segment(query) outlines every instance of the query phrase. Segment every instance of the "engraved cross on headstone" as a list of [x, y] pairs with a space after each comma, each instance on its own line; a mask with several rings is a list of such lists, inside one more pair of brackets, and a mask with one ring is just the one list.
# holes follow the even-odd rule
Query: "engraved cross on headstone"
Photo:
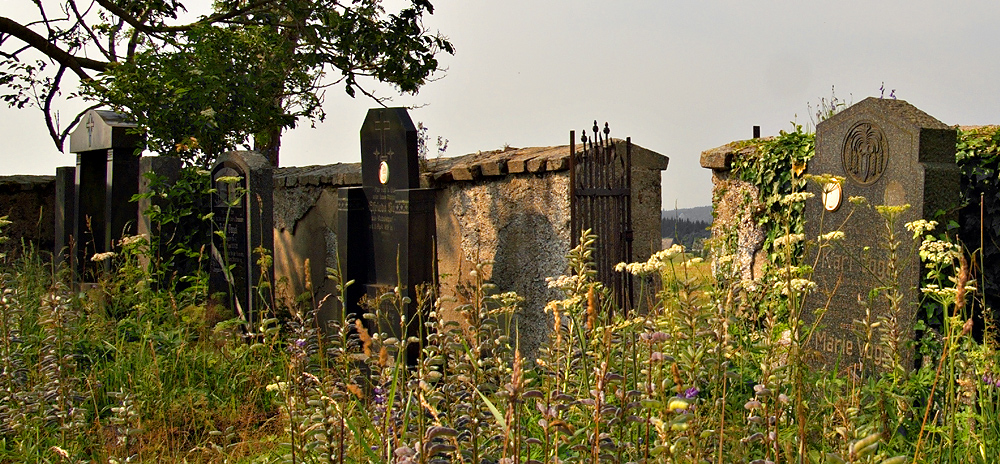
[[95, 124], [93, 118], [93, 113], [88, 113], [88, 120], [86, 126], [88, 137], [88, 147], [91, 147], [93, 144], [92, 139], [93, 131]]

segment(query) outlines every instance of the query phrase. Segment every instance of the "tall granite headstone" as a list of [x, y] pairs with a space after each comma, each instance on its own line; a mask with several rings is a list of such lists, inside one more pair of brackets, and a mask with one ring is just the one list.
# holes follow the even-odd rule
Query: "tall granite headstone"
[[[867, 98], [817, 125], [815, 157], [808, 164], [808, 172], [815, 175], [831, 174], [845, 178], [841, 184], [835, 182], [822, 186], [810, 181], [808, 188], [815, 196], [807, 201], [805, 231], [807, 239], [816, 241], [818, 236], [837, 230], [844, 232], [845, 238], [824, 248], [810, 247], [805, 263], [815, 266], [813, 276], [818, 288], [809, 297], [805, 313], [808, 321], [814, 308], [829, 306], [811, 341], [812, 347], [822, 354], [818, 364], [826, 366], [887, 366], [891, 360], [877, 333], [868, 350], [855, 322], [866, 320], [866, 306], [870, 307], [873, 322], [890, 315], [890, 303], [883, 293], [869, 297], [874, 288], [896, 286], [903, 292], [897, 319], [903, 342], [914, 341], [922, 266], [911, 234], [903, 224], [920, 219], [933, 220], [939, 211], [954, 211], [959, 201], [959, 172], [955, 162], [956, 131], [905, 101]], [[900, 244], [897, 254], [898, 281], [894, 282], [890, 257], [887, 221], [875, 211], [874, 205], [900, 206], [911, 205], [895, 222], [894, 233]], [[913, 365], [912, 349], [902, 349], [903, 366]], [[864, 197], [871, 207], [859, 206], [849, 202], [849, 197]]]
[[270, 288], [260, 287], [260, 279], [265, 278], [269, 285], [273, 286], [273, 264], [262, 270], [258, 263], [262, 254], [256, 250], [261, 247], [269, 253], [273, 252], [273, 183], [272, 168], [266, 158], [255, 152], [229, 152], [220, 156], [211, 172], [214, 191], [212, 195], [213, 228], [209, 285], [211, 295], [226, 294], [221, 302], [232, 309], [247, 322], [250, 331], [255, 331], [261, 319], [260, 311], [271, 292]]
[[[403, 296], [412, 300], [401, 311], [406, 317], [406, 332], [401, 331], [401, 314], [394, 305], [384, 301], [381, 308], [386, 318], [381, 321], [379, 329], [400, 338], [421, 335], [417, 320], [416, 285], [435, 282], [435, 240], [434, 189], [419, 189], [419, 159], [417, 153], [417, 131], [405, 109], [401, 108], [370, 109], [361, 130], [362, 170], [362, 187], [339, 189], [339, 209], [338, 252], [345, 279], [355, 280], [356, 284], [347, 292], [347, 310], [356, 313], [362, 312], [357, 303], [363, 294], [374, 300], [398, 286]], [[415, 359], [417, 346], [410, 346], [409, 359]]]
[[91, 110], [85, 114], [76, 130], [70, 135], [70, 151], [77, 155], [73, 222], [71, 243], [75, 250], [73, 267], [78, 281], [89, 281], [94, 278], [99, 267], [107, 265], [107, 261], [95, 262], [90, 259], [94, 254], [112, 251], [114, 244], [123, 237], [136, 233], [137, 205], [130, 200], [138, 192], [139, 157], [136, 151], [139, 138], [133, 131], [135, 124], [126, 121], [122, 115], [111, 111]]

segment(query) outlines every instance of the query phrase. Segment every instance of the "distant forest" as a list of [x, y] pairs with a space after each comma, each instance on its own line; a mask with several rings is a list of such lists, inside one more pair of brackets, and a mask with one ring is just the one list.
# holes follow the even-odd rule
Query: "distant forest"
[[709, 238], [711, 234], [710, 230], [711, 222], [696, 220], [694, 221], [683, 218], [676, 219], [673, 217], [661, 217], [661, 236], [664, 238], [673, 238], [675, 244], [678, 243], [684, 245], [686, 249], [691, 250], [701, 249], [703, 240]]

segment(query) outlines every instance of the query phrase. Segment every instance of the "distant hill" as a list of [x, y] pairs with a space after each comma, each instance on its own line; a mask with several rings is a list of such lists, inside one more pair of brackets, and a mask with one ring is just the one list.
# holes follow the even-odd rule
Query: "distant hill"
[[673, 210], [663, 210], [661, 213], [661, 218], [668, 219], [685, 219], [694, 222], [705, 222], [710, 223], [713, 221], [712, 212], [712, 206], [704, 206], [698, 207]]
[[665, 210], [661, 212], [661, 236], [665, 239], [672, 239], [672, 243], [680, 243], [690, 250], [696, 250], [701, 249], [701, 242], [712, 235], [708, 229], [712, 225], [712, 206], [701, 207], [673, 210]]

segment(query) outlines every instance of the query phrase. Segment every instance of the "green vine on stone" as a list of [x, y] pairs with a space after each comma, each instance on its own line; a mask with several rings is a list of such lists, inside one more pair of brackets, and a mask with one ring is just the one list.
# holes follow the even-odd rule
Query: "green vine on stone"
[[[752, 185], [758, 189], [761, 208], [754, 216], [755, 222], [767, 235], [762, 249], [773, 259], [774, 239], [789, 233], [798, 234], [803, 232], [804, 224], [803, 212], [805, 203], [782, 204], [781, 199], [789, 194], [802, 191], [806, 182], [803, 176], [807, 163], [815, 154], [815, 134], [803, 131], [802, 125], [795, 125], [793, 132], [780, 131], [778, 136], [768, 139], [743, 142], [749, 145], [756, 145], [756, 150], [747, 156], [734, 157], [732, 170], [739, 179]], [[780, 226], [787, 223], [790, 230]]]

